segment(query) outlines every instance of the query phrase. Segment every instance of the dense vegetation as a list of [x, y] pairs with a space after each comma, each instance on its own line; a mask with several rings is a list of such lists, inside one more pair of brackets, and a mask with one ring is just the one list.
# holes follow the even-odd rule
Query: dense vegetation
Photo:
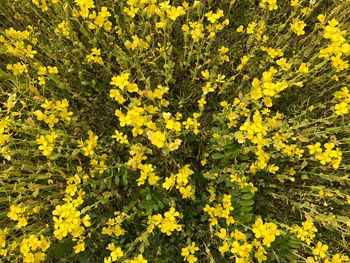
[[159, 262], [322, 262], [333, 263], [350, 262], [350, 113], [349, 69], [350, 43], [350, 1], [264, 0], [179, 1], [137, 0], [1, 0], [0, 10], [0, 262], [126, 262], [130, 263]]

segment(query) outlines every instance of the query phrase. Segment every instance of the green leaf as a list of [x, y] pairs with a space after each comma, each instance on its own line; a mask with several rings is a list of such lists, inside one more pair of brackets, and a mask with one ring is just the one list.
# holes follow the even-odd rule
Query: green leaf
[[225, 158], [231, 159], [236, 157], [240, 155], [241, 151], [239, 148], [237, 148], [230, 151], [225, 153]]
[[248, 200], [253, 198], [253, 195], [251, 193], [247, 193], [241, 196], [243, 197], [240, 197], [244, 200]]
[[212, 155], [212, 159], [216, 160], [221, 159], [225, 157], [225, 155], [220, 153], [215, 153]]
[[213, 133], [216, 133], [221, 134], [221, 129], [217, 127], [214, 127], [211, 129]]
[[248, 200], [245, 200], [239, 203], [241, 204], [241, 205], [245, 207], [249, 207], [253, 206], [254, 202], [254, 200], [252, 199]]
[[124, 185], [128, 185], [128, 172], [129, 171], [125, 170], [122, 176], [123, 183]]
[[217, 180], [217, 183], [221, 183], [225, 181], [227, 177], [227, 174], [223, 174], [225, 175], [221, 175]]
[[120, 181], [119, 177], [116, 175], [114, 178], [114, 183], [117, 185], [119, 185]]
[[245, 206], [241, 208], [240, 209], [241, 212], [247, 212], [245, 213], [252, 212], [250, 211], [254, 208], [251, 206]]

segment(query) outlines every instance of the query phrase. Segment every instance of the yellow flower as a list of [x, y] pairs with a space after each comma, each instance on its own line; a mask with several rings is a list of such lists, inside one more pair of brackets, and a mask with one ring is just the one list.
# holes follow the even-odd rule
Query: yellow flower
[[165, 178], [165, 182], [163, 184], [163, 189], [164, 187], [167, 191], [168, 190], [175, 186], [176, 181], [176, 177], [173, 175], [169, 177], [167, 177]]
[[186, 185], [188, 186], [180, 187], [179, 191], [182, 196], [183, 199], [190, 198], [192, 197], [192, 186], [190, 185]]
[[85, 251], [85, 245], [84, 241], [79, 241], [74, 247], [74, 253], [78, 254], [79, 253], [83, 251]]
[[286, 58], [282, 58], [276, 61], [276, 62], [283, 70], [288, 71], [290, 70], [288, 69], [290, 69], [292, 65], [291, 63], [287, 63], [287, 62]]
[[121, 248], [119, 247], [114, 247], [116, 246], [112, 243], [110, 243], [107, 247], [107, 249], [111, 251], [110, 255], [112, 259], [112, 261], [115, 261], [122, 257], [124, 254]]
[[219, 9], [215, 14], [213, 11], [209, 11], [209, 12], [205, 14], [205, 16], [210, 23], [214, 23], [219, 19], [224, 16], [223, 10]]
[[269, 173], [275, 174], [277, 170], [278, 172], [279, 168], [279, 167], [273, 164], [269, 166], [268, 169]]
[[291, 6], [294, 7], [298, 5], [299, 5], [299, 0], [291, 0]]
[[101, 56], [101, 50], [96, 48], [93, 48], [91, 51], [93, 52], [89, 54], [86, 56], [86, 58], [89, 63], [93, 63], [93, 62], [97, 63], [101, 65], [103, 64], [103, 60]]
[[11, 70], [15, 76], [23, 73], [27, 73], [28, 71], [27, 65], [23, 63], [18, 62], [15, 64], [8, 64], [6, 67], [7, 70]]
[[93, 0], [74, 0], [75, 3], [79, 6], [80, 10], [79, 14], [84, 18], [88, 17], [89, 15], [89, 9], [95, 8], [95, 6]]
[[[268, 7], [269, 11], [276, 10], [277, 10], [278, 6], [277, 5], [277, 0], [261, 0], [260, 5], [263, 9], [264, 8]], [[267, 7], [266, 5], [267, 3]]]
[[240, 33], [243, 32], [244, 28], [243, 25], [240, 25], [236, 30], [236, 32]]
[[119, 132], [118, 130], [115, 130], [115, 134], [111, 136], [113, 137], [111, 138], [115, 138], [117, 142], [121, 143], [122, 144], [128, 144], [129, 142], [127, 138], [127, 135], [124, 135], [123, 132]]
[[336, 115], [344, 115], [349, 113], [349, 105], [345, 102], [341, 102], [337, 104], [334, 107], [334, 108]]
[[52, 66], [48, 66], [47, 69], [50, 74], [58, 74], [58, 68], [56, 66], [50, 67]]
[[148, 131], [147, 134], [148, 138], [150, 139], [151, 143], [159, 148], [163, 148], [166, 140], [166, 137], [164, 133], [160, 131], [154, 131], [156, 132], [150, 131]]
[[298, 35], [298, 36], [306, 34], [305, 33], [304, 28], [306, 25], [304, 21], [300, 20], [297, 20], [291, 24], [291, 29], [294, 33]]
[[313, 255], [318, 256], [323, 259], [324, 258], [326, 257], [326, 253], [328, 249], [328, 246], [319, 241], [316, 246], [316, 247], [312, 249], [312, 251]]
[[198, 259], [194, 256], [195, 252], [199, 250], [200, 249], [196, 246], [195, 242], [192, 242], [191, 245], [188, 246], [184, 248], [182, 248], [181, 253], [181, 254], [187, 262], [192, 263], [197, 262]]
[[38, 75], [46, 75], [47, 69], [46, 67], [40, 66], [38, 70]]
[[318, 142], [313, 145], [309, 145], [307, 146], [309, 150], [310, 154], [314, 154], [323, 152], [322, 151], [321, 146], [322, 145]]
[[148, 260], [144, 259], [143, 254], [142, 256], [141, 254], [137, 256], [130, 260], [126, 260], [126, 263], [147, 263], [147, 261]]
[[110, 84], [116, 86], [121, 90], [124, 90], [125, 87], [130, 84], [128, 80], [130, 75], [129, 73], [124, 73], [118, 76], [113, 76], [112, 78], [112, 82], [111, 80]]
[[308, 65], [306, 63], [302, 63], [299, 68], [298, 71], [298, 73], [307, 73], [309, 70]]
[[175, 21], [178, 17], [186, 14], [186, 13], [183, 7], [180, 6], [176, 7], [172, 6], [171, 8], [166, 10], [167, 15], [171, 20]]
[[203, 95], [200, 100], [197, 101], [198, 105], [198, 107], [201, 109], [205, 107], [203, 106], [207, 103], [205, 98]]
[[182, 142], [182, 140], [180, 139], [176, 139], [174, 142], [170, 143], [168, 147], [170, 151], [174, 151], [178, 149]]
[[317, 20], [318, 19], [320, 23], [324, 24], [325, 22], [325, 15], [323, 14], [321, 14], [317, 16]]

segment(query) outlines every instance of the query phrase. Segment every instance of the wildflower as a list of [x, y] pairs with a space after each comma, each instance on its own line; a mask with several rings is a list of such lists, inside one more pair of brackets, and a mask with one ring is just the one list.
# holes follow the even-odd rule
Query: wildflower
[[49, 248], [50, 244], [42, 234], [40, 237], [40, 239], [35, 236], [31, 234], [28, 238], [23, 238], [21, 243], [20, 246], [20, 251], [22, 255], [23, 259], [23, 262], [27, 263], [34, 262], [42, 262], [45, 260], [46, 256], [44, 252]]
[[277, 0], [261, 0], [260, 5], [263, 8], [267, 8], [270, 10], [268, 11], [277, 10], [278, 6], [277, 5]]
[[67, 37], [70, 35], [70, 31], [69, 22], [67, 21], [63, 21], [57, 25], [54, 30], [54, 31], [57, 35], [61, 35]]
[[287, 63], [287, 62], [286, 58], [282, 58], [276, 61], [276, 63], [285, 71], [289, 71], [292, 65], [291, 63]]
[[176, 211], [174, 207], [171, 207], [168, 211], [164, 213], [164, 217], [160, 214], [155, 215], [149, 218], [148, 225], [149, 223], [149, 229], [152, 230], [155, 226], [159, 226], [158, 227], [162, 233], [164, 233], [169, 236], [171, 235], [173, 231], [181, 231], [182, 227], [182, 226], [177, 223], [177, 221], [176, 217], [180, 217], [180, 213]]
[[297, 20], [291, 24], [291, 29], [294, 33], [298, 35], [298, 36], [306, 34], [305, 33], [304, 28], [306, 25], [304, 21], [300, 20]]
[[149, 262], [143, 257], [144, 256], [140, 254], [140, 255], [137, 256], [130, 260], [126, 260], [126, 263], [145, 263]]
[[324, 244], [321, 243], [323, 242], [317, 242], [316, 248], [315, 246], [312, 251], [313, 255], [318, 256], [322, 259], [326, 257], [326, 253], [328, 249], [328, 246]]
[[8, 216], [11, 220], [18, 221], [17, 226], [17, 228], [21, 228], [27, 225], [27, 221], [23, 214], [26, 210], [27, 209], [25, 206], [21, 205], [12, 205], [10, 206], [10, 210], [7, 214], [7, 218]]
[[87, 132], [89, 137], [86, 141], [78, 140], [78, 145], [81, 149], [82, 147], [83, 154], [86, 156], [92, 156], [97, 145], [98, 137], [99, 136], [95, 135], [91, 130]]
[[23, 63], [18, 62], [15, 64], [8, 64], [6, 67], [7, 70], [11, 70], [15, 76], [19, 75], [20, 74], [27, 73], [28, 71], [27, 65]]
[[239, 66], [237, 66], [236, 70], [242, 70], [245, 65], [246, 65], [249, 60], [249, 57], [248, 56], [244, 56], [240, 59], [241, 61], [241, 62]]
[[192, 242], [191, 245], [189, 245], [181, 250], [181, 256], [183, 256], [185, 261], [190, 262], [188, 263], [193, 263], [198, 261], [198, 259], [194, 256], [195, 252], [199, 250], [200, 249], [196, 246], [195, 242]]
[[122, 257], [124, 254], [121, 248], [120, 247], [116, 247], [113, 243], [110, 243], [107, 247], [107, 249], [111, 251], [110, 256], [112, 261], [115, 261]]
[[101, 56], [101, 50], [96, 48], [93, 48], [91, 51], [93, 52], [89, 54], [86, 56], [86, 58], [89, 63], [93, 63], [93, 62], [97, 63], [101, 65], [103, 64], [103, 60]]
[[79, 14], [84, 18], [87, 18], [89, 15], [89, 9], [95, 8], [95, 6], [93, 0], [74, 0], [75, 3], [79, 6], [80, 10]]
[[215, 14], [213, 11], [209, 11], [209, 12], [205, 14], [205, 16], [210, 23], [214, 23], [219, 19], [224, 16], [223, 10], [219, 9]]
[[111, 136], [113, 137], [111, 138], [115, 138], [117, 142], [119, 142], [121, 144], [127, 144], [129, 143], [127, 137], [127, 135], [125, 135], [121, 132], [120, 132], [117, 130], [115, 130], [115, 134]]
[[180, 6], [176, 7], [172, 6], [172, 7], [166, 10], [167, 15], [171, 20], [175, 21], [178, 17], [186, 14], [186, 13], [183, 7]]
[[159, 148], [163, 148], [165, 144], [166, 138], [165, 134], [162, 132], [158, 131], [152, 132], [154, 131], [148, 131], [147, 134], [148, 138], [150, 139], [151, 143]]
[[236, 30], [236, 32], [240, 33], [243, 32], [244, 28], [243, 25], [240, 25]]
[[291, 6], [294, 7], [298, 6], [299, 4], [299, 0], [291, 0]]
[[307, 73], [309, 70], [308, 65], [306, 63], [302, 63], [299, 68], [298, 71], [298, 73]]
[[299, 226], [293, 226], [291, 230], [291, 232], [296, 234], [299, 239], [306, 242], [306, 244], [310, 245], [311, 241], [316, 237], [315, 233], [318, 231], [313, 222], [311, 219], [309, 219], [303, 222], [301, 227]]
[[228, 56], [225, 54], [230, 50], [227, 47], [223, 46], [221, 46], [218, 51], [219, 51], [219, 56], [220, 60], [227, 62], [229, 62], [230, 61]]
[[57, 137], [58, 137], [56, 133], [55, 132], [51, 132], [51, 134], [43, 135], [40, 136], [36, 141], [39, 146], [38, 147], [39, 150], [41, 150], [43, 155], [45, 156], [49, 156], [52, 154], [54, 147], [54, 142]]
[[345, 102], [341, 102], [337, 104], [334, 107], [334, 108], [336, 115], [344, 115], [349, 113], [349, 105]]
[[74, 249], [74, 253], [78, 254], [79, 253], [83, 251], [85, 251], [85, 245], [84, 241], [80, 241], [73, 247]]
[[119, 212], [115, 212], [115, 217], [113, 218], [108, 219], [107, 223], [107, 227], [103, 227], [102, 230], [102, 234], [111, 235], [109, 236], [114, 235], [117, 237], [124, 235], [125, 231], [121, 226], [126, 216], [126, 214], [118, 211]]
[[270, 244], [274, 241], [276, 236], [280, 235], [280, 233], [277, 229], [277, 226], [273, 223], [263, 223], [262, 219], [260, 218], [258, 218], [255, 222], [253, 226], [253, 231], [255, 235], [256, 238], [262, 238], [263, 244], [267, 246], [268, 247], [270, 247]]
[[318, 19], [320, 23], [324, 24], [325, 22], [325, 15], [323, 14], [321, 14], [317, 16], [317, 20]]

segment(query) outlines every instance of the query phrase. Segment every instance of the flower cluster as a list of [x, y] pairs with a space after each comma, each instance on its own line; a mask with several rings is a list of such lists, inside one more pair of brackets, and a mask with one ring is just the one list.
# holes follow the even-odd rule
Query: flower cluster
[[304, 221], [301, 226], [296, 225], [292, 227], [291, 232], [296, 234], [299, 239], [303, 241], [307, 244], [310, 245], [311, 241], [313, 241], [316, 235], [315, 233], [318, 231], [313, 222], [310, 218], [309, 220]]
[[17, 228], [21, 228], [27, 225], [28, 223], [26, 218], [24, 215], [24, 214], [28, 208], [22, 204], [20, 205], [12, 205], [10, 206], [10, 210], [7, 214], [7, 218], [8, 216], [11, 220], [18, 221], [16, 226]]
[[102, 232], [102, 234], [111, 235], [118, 237], [124, 234], [125, 232], [125, 231], [121, 226], [127, 215], [125, 213], [117, 211], [116, 213], [115, 211], [115, 217], [113, 218], [108, 219], [107, 223], [107, 227], [103, 227]]
[[70, 33], [70, 26], [69, 22], [64, 20], [55, 27], [54, 32], [58, 35], [62, 36], [69, 37]]
[[177, 221], [177, 217], [180, 217], [181, 214], [177, 211], [176, 211], [174, 207], [171, 207], [168, 211], [164, 213], [164, 217], [160, 214], [149, 216], [147, 224], [148, 224], [148, 229], [146, 229], [150, 232], [153, 232], [154, 228], [158, 227], [162, 233], [164, 233], [168, 236], [172, 235], [172, 234], [175, 230], [177, 231], [181, 231], [182, 227], [182, 225], [178, 224]]
[[255, 222], [252, 227], [252, 230], [254, 234], [257, 239], [261, 239], [263, 245], [270, 247], [271, 243], [275, 240], [276, 236], [279, 236], [280, 234], [279, 230], [277, 229], [277, 225], [273, 223], [268, 222], [264, 223], [261, 218], [257, 218]]
[[308, 145], [309, 153], [312, 155], [323, 165], [331, 164], [334, 169], [338, 169], [342, 159], [342, 153], [340, 149], [341, 148], [338, 148], [334, 149], [335, 145], [334, 143], [325, 143], [324, 145], [324, 149], [321, 148], [321, 143], [317, 142], [316, 143], [312, 145]]
[[192, 187], [189, 183], [189, 176], [193, 174], [194, 173], [189, 167], [191, 166], [187, 165], [186, 165], [180, 169], [177, 174], [175, 174], [165, 178], [165, 182], [163, 183], [163, 187], [167, 190], [169, 190], [175, 186], [176, 184], [176, 187], [179, 191], [182, 196], [182, 198], [191, 198], [193, 195], [192, 191]]
[[185, 261], [191, 263], [197, 262], [198, 261], [197, 257], [194, 256], [195, 252], [199, 250], [199, 247], [196, 246], [195, 242], [192, 242], [191, 244], [181, 249], [181, 256], [183, 256]]
[[101, 56], [101, 50], [97, 48], [92, 48], [91, 51], [91, 53], [86, 56], [87, 62], [90, 63], [97, 63], [101, 65], [103, 65], [103, 60]]
[[5, 29], [4, 31], [4, 35], [0, 35], [0, 43], [3, 43], [6, 52], [16, 57], [23, 59], [29, 58], [33, 59], [35, 54], [37, 54], [37, 50], [33, 50], [33, 45], [37, 44], [37, 38], [33, 36], [33, 26], [28, 26], [26, 30], [22, 31], [18, 31], [13, 28]]
[[6, 228], [2, 229], [0, 229], [0, 256], [6, 256], [8, 252], [6, 248], [6, 237], [8, 233], [8, 229]]
[[86, 226], [90, 225], [88, 216], [82, 219], [80, 218], [81, 213], [74, 207], [73, 203], [68, 203], [56, 206], [55, 210], [53, 212], [55, 224], [55, 229], [54, 234], [56, 238], [60, 240], [70, 234], [74, 237], [79, 237], [84, 230], [82, 223]]
[[277, 0], [263, 0], [260, 2], [260, 6], [263, 8], [267, 8], [270, 11], [277, 10], [278, 8], [277, 4]]
[[[338, 72], [345, 70], [349, 67], [347, 60], [344, 60], [344, 56], [350, 55], [350, 44], [346, 40], [345, 36], [347, 32], [346, 30], [341, 30], [339, 27], [339, 23], [334, 17], [332, 20], [328, 21], [328, 25], [324, 27], [324, 32], [323, 37], [331, 42], [326, 47], [320, 50], [320, 57], [330, 59], [332, 63], [333, 68]], [[319, 19], [321, 22], [324, 21], [324, 16], [319, 16]]]
[[45, 76], [49, 74], [51, 75], [58, 74], [58, 68], [55, 66], [39, 66], [38, 71], [38, 84], [42, 86], [45, 85], [46, 81], [45, 80]]
[[93, 156], [95, 149], [97, 145], [98, 140], [98, 136], [96, 135], [90, 130], [88, 133], [89, 138], [84, 141], [82, 140], [78, 140], [78, 144], [81, 149], [82, 149], [84, 156]]
[[54, 143], [58, 136], [55, 132], [51, 132], [50, 134], [42, 135], [36, 140], [37, 144], [39, 145], [38, 148], [41, 152], [42, 150], [42, 154], [47, 157], [51, 155], [54, 149]]
[[104, 263], [109, 263], [117, 261], [119, 258], [123, 257], [124, 254], [121, 248], [120, 247], [116, 247], [115, 244], [111, 243], [109, 245], [108, 243], [107, 249], [111, 251], [109, 257], [105, 257], [104, 259]]
[[41, 104], [41, 106], [44, 110], [45, 111], [39, 110], [37, 110], [33, 112], [33, 113], [39, 121], [43, 121], [50, 127], [48, 128], [53, 128], [60, 120], [65, 122], [69, 122], [73, 113], [72, 111], [68, 111], [69, 103], [70, 102], [66, 99], [53, 101], [45, 99], [45, 102]]
[[[349, 148], [348, 127], [350, 122], [349, 61], [350, 51], [348, 21], [350, 14], [350, 1], [303, 1], [299, 0], [219, 1], [122, 0], [106, 1], [84, 0], [18, 0], [4, 2], [0, 20], [6, 20], [0, 31], [0, 145], [0, 206], [7, 210], [0, 217], [0, 224], [7, 227], [0, 229], [0, 262], [80, 261], [137, 263], [178, 261], [191, 262], [292, 262], [297, 261], [333, 263], [349, 262], [349, 247], [346, 241], [350, 235], [350, 218], [346, 211], [350, 201], [348, 170]], [[70, 107], [73, 102], [75, 111], [74, 118]]]
[[20, 251], [23, 256], [23, 262], [25, 263], [38, 262], [42, 262], [45, 260], [46, 256], [44, 252], [50, 247], [50, 243], [47, 240], [42, 234], [40, 237], [40, 239], [33, 235], [31, 235], [27, 238], [24, 238], [21, 243], [20, 246]]
[[298, 20], [294, 22], [291, 25], [291, 29], [294, 33], [298, 35], [298, 36], [306, 34], [305, 33], [304, 28], [306, 25], [304, 21], [302, 21]]
[[231, 213], [234, 209], [232, 206], [231, 195], [224, 195], [222, 199], [222, 204], [218, 204], [213, 207], [209, 206], [207, 203], [203, 210], [203, 211], [209, 215], [209, 221], [212, 226], [218, 225], [219, 221], [218, 220], [219, 218], [223, 218], [226, 220], [226, 224], [229, 225], [234, 224], [235, 221]]
[[25, 73], [29, 72], [28, 71], [28, 68], [26, 64], [18, 62], [15, 64], [8, 64], [6, 67], [6, 69], [12, 71], [15, 76]]
[[349, 91], [347, 87], [343, 87], [340, 91], [336, 91], [334, 94], [334, 96], [336, 99], [338, 103], [334, 105], [334, 110], [336, 115], [344, 115], [349, 113], [350, 95]]

